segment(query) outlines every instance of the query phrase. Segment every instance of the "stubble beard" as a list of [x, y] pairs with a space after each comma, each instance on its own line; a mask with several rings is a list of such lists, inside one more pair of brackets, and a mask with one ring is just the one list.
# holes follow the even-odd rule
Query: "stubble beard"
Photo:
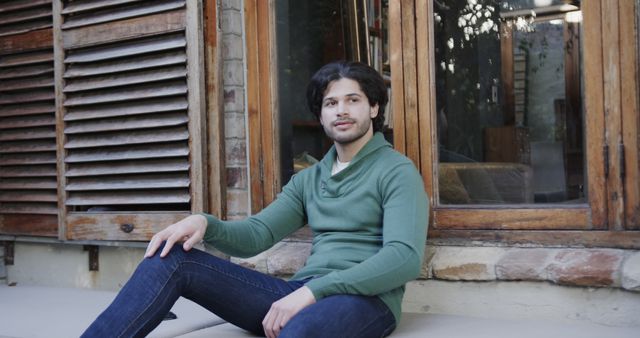
[[354, 133], [350, 133], [342, 134], [333, 130], [331, 125], [330, 128], [324, 127], [325, 132], [328, 137], [335, 142], [342, 145], [348, 144], [358, 140], [364, 136], [370, 128], [372, 121], [370, 118], [366, 122], [360, 125], [356, 123], [357, 129]]

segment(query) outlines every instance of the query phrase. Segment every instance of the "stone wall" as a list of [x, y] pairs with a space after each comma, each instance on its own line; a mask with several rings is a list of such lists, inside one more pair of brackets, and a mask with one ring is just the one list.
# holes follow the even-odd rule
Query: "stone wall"
[[545, 248], [462, 247], [444, 246], [430, 246], [427, 250], [427, 256], [422, 277], [441, 280], [462, 281], [543, 281], [564, 285], [588, 287], [609, 287], [620, 288], [631, 291], [640, 291], [640, 251], [609, 249]]
[[225, 140], [227, 191], [226, 199], [227, 205], [227, 219], [240, 219], [246, 217], [249, 211], [248, 167], [245, 101], [245, 71], [243, 30], [244, 26], [242, 17], [243, 5], [242, 0], [222, 0], [221, 26], [222, 34], [222, 65], [224, 100]]
[[[611, 249], [546, 248], [441, 246], [428, 245], [425, 251], [425, 259], [419, 279], [430, 279], [446, 281], [528, 281], [547, 282], [563, 285], [581, 287], [597, 287], [618, 288], [630, 291], [640, 291], [640, 251]], [[246, 266], [275, 275], [286, 276], [291, 274], [301, 267], [310, 250], [310, 244], [303, 242], [283, 242], [266, 252], [250, 259], [236, 261]]]

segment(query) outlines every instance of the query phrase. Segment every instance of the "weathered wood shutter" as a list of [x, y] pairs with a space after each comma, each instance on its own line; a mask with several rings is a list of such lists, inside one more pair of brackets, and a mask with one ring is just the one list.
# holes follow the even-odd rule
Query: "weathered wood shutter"
[[3, 1], [0, 5], [0, 233], [54, 236], [58, 234], [57, 225], [58, 218], [57, 211], [56, 149], [52, 10], [51, 0], [35, 0], [31, 1]]
[[54, 5], [54, 13], [60, 21], [55, 23], [57, 60], [58, 78], [59, 143], [62, 160], [58, 167], [60, 177], [64, 177], [59, 193], [62, 197], [65, 226], [60, 236], [69, 239], [94, 239], [141, 240], [192, 212], [203, 210], [202, 139], [201, 89], [202, 85], [201, 58], [198, 35], [201, 25], [197, 1], [174, 0], [148, 1], [122, 0], [101, 1], [77, 0]]

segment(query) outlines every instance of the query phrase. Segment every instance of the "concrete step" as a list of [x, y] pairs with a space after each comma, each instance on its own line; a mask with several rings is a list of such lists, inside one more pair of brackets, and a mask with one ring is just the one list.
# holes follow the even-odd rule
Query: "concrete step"
[[[115, 292], [65, 288], [22, 286], [0, 286], [0, 337], [61, 338], [78, 337], [93, 320], [111, 301], [115, 296]], [[605, 326], [587, 322], [556, 322], [549, 320], [508, 320], [437, 314], [427, 314], [405, 313], [401, 324], [391, 337], [396, 338], [415, 338], [419, 337], [440, 338], [510, 338], [514, 337], [525, 338], [563, 338], [570, 337], [593, 338], [632, 338], [640, 337], [640, 327], [617, 327]], [[234, 338], [245, 338], [253, 336], [222, 320], [196, 304], [181, 298], [171, 310], [179, 317], [174, 320], [165, 321], [148, 336], [152, 337], [209, 338], [215, 337]]]
[[[570, 338], [574, 337], [587, 338], [636, 338], [640, 336], [640, 327], [611, 327], [588, 323], [581, 323], [571, 324], [547, 321], [521, 320], [507, 320], [480, 318], [450, 315], [405, 313], [401, 324], [390, 337], [395, 338], [515, 338]], [[248, 338], [256, 336], [227, 323], [187, 333], [178, 338], [210, 338], [214, 337], [235, 338]]]
[[[115, 296], [115, 292], [68, 288], [21, 286], [8, 287], [3, 284], [0, 288], [0, 337], [31, 338], [60, 338], [79, 337], [95, 318], [108, 306]], [[191, 301], [181, 298], [174, 306], [171, 311], [176, 315], [178, 319], [163, 321], [148, 337], [161, 338], [174, 337], [223, 323], [221, 319]]]

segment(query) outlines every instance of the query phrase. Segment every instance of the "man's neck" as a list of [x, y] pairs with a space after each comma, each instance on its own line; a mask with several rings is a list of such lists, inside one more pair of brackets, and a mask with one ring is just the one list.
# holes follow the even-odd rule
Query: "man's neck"
[[334, 142], [337, 154], [338, 159], [342, 162], [350, 162], [353, 158], [366, 144], [373, 136], [373, 132], [369, 131], [364, 135], [360, 138], [352, 142], [348, 143], [342, 143]]

